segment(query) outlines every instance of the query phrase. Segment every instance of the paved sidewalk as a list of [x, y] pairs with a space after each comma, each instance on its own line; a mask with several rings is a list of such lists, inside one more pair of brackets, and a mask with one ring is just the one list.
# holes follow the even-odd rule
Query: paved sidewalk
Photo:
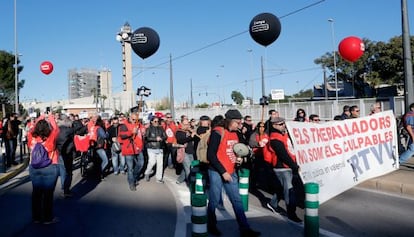
[[373, 178], [362, 183], [358, 187], [370, 189], [399, 195], [407, 197], [411, 197], [414, 198], [414, 158], [411, 158], [408, 162], [400, 166], [399, 170], [397, 170], [386, 175], [381, 176], [376, 178]]
[[20, 164], [11, 167], [7, 169], [5, 173], [0, 173], [0, 185], [5, 183], [9, 180], [14, 177], [27, 168], [29, 160], [28, 161], [27, 156], [25, 156], [23, 157], [23, 161], [24, 162], [20, 163], [17, 158], [16, 161], [17, 162]]

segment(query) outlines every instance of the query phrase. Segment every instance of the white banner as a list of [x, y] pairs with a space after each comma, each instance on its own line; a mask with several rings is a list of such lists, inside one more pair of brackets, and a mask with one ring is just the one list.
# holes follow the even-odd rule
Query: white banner
[[287, 122], [287, 127], [293, 142], [297, 162], [300, 167], [300, 173], [304, 183], [314, 182], [319, 184], [319, 200], [320, 204], [368, 179], [380, 176], [391, 172], [399, 168], [396, 121], [392, 111], [386, 111], [376, 114], [360, 118], [340, 121], [333, 121], [321, 124], [306, 122]]

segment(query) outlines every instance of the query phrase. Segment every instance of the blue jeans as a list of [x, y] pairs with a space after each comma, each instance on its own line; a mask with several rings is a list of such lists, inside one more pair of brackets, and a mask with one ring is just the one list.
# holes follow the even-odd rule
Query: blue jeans
[[399, 163], [402, 164], [409, 160], [414, 154], [414, 142], [413, 144], [410, 138], [410, 142], [407, 148], [407, 150], [402, 153], [399, 158]]
[[137, 155], [126, 155], [125, 158], [126, 163], [127, 167], [127, 177], [129, 185], [135, 185], [135, 183], [138, 179], [141, 171], [144, 164], [144, 157], [142, 152], [141, 152]]
[[63, 157], [60, 155], [59, 154], [58, 163], [58, 167], [59, 173], [61, 184], [61, 189], [64, 190], [66, 180], [67, 176], [67, 175], [64, 163]]
[[194, 159], [193, 154], [191, 154], [185, 153], [185, 155], [184, 159], [182, 163], [183, 167], [183, 169], [180, 174], [178, 178], [177, 177], [177, 182], [184, 182], [186, 179], [188, 182], [188, 178], [190, 173], [190, 169], [191, 163]]
[[208, 170], [210, 182], [209, 194], [208, 213], [208, 225], [212, 226], [216, 226], [217, 222], [215, 211], [220, 199], [222, 190], [223, 187], [232, 205], [239, 227], [240, 231], [242, 231], [250, 228], [244, 210], [242, 201], [239, 192], [239, 186], [237, 173], [235, 171], [232, 175], [232, 182], [224, 182], [221, 176], [218, 172], [212, 170]]
[[59, 172], [59, 165], [53, 164], [43, 168], [35, 169], [29, 166], [29, 172], [32, 183], [33, 190], [32, 193], [32, 219], [35, 221], [51, 221], [53, 218], [53, 196]]
[[[289, 190], [293, 188], [292, 181], [292, 170], [288, 168], [277, 169], [275, 168], [273, 169], [278, 179], [279, 180], [283, 187], [283, 193], [285, 202], [287, 205], [291, 203], [290, 202]], [[277, 197], [277, 194], [275, 193], [272, 198], [270, 202], [274, 207], [278, 207], [278, 202], [281, 198], [282, 197]]]
[[121, 171], [124, 171], [125, 169], [125, 156], [124, 156], [120, 153], [115, 152], [111, 149], [112, 158], [112, 162], [114, 173], [117, 174]]
[[101, 148], [99, 149], [97, 149], [96, 152], [102, 161], [101, 164], [101, 171], [104, 171], [108, 164], [108, 158], [105, 150]]
[[6, 162], [7, 166], [11, 166], [15, 161], [16, 156], [17, 140], [16, 138], [11, 138], [13, 139], [5, 139], [6, 157]]

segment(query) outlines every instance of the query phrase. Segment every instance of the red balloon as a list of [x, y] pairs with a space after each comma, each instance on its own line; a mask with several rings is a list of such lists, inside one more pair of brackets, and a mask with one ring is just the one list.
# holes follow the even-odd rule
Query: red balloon
[[48, 61], [43, 61], [45, 62], [42, 62], [40, 66], [40, 70], [45, 74], [47, 75], [51, 73], [53, 70], [53, 65], [52, 63]]
[[338, 48], [339, 52], [342, 57], [343, 58], [348, 61], [353, 62], [357, 61], [363, 54], [365, 50], [365, 46], [363, 42], [360, 38], [353, 36], [349, 36], [351, 37], [344, 38], [340, 43]]

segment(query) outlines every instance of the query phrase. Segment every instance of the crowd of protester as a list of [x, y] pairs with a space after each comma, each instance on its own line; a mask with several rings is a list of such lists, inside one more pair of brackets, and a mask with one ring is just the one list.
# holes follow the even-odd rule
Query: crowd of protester
[[[268, 119], [255, 124], [250, 115], [242, 115], [238, 110], [230, 109], [224, 115], [218, 115], [213, 118], [205, 115], [197, 119], [190, 119], [184, 114], [175, 122], [171, 113], [167, 113], [163, 116], [152, 116], [147, 123], [135, 113], [127, 115], [121, 113], [109, 119], [103, 119], [97, 114], [87, 118], [81, 118], [74, 114], [59, 114], [49, 113], [36, 118], [28, 118], [21, 123], [16, 114], [12, 114], [3, 120], [1, 132], [6, 149], [6, 165], [9, 167], [16, 164], [14, 158], [20, 125], [22, 140], [30, 151], [38, 141], [44, 143], [53, 164], [41, 169], [29, 168], [33, 186], [32, 201], [32, 218], [35, 223], [51, 224], [58, 221], [53, 214], [53, 195], [58, 178], [60, 176], [61, 195], [67, 199], [75, 195], [71, 190], [74, 161], [79, 156], [74, 137], [79, 136], [87, 136], [94, 151], [94, 164], [100, 181], [104, 181], [111, 175], [126, 175], [126, 185], [132, 192], [136, 191], [140, 181], [149, 182], [153, 176], [156, 183], [163, 185], [165, 169], [174, 169], [177, 176], [176, 185], [190, 185], [191, 161], [197, 160], [197, 146], [204, 134], [208, 134], [209, 138], [207, 153], [207, 160], [200, 160], [200, 171], [207, 177], [206, 186], [208, 193], [208, 230], [210, 234], [218, 236], [222, 234], [218, 228], [215, 212], [216, 208], [223, 208], [223, 189], [233, 207], [240, 230], [241, 236], [259, 236], [260, 232], [251, 229], [244, 212], [238, 189], [238, 168], [245, 168], [251, 170], [249, 191], [254, 194], [263, 190], [273, 195], [271, 199], [261, 200], [263, 206], [273, 212], [284, 214], [295, 223], [303, 221], [296, 215], [296, 207], [303, 208], [304, 194], [298, 173], [300, 168], [296, 162], [295, 154], [289, 150], [291, 146], [285, 118], [280, 117], [276, 110], [270, 110]], [[251, 149], [250, 159], [242, 159], [229, 151], [235, 143], [243, 143]], [[317, 114], [306, 115], [305, 109], [298, 109], [292, 121], [318, 123], [321, 121]], [[342, 114], [335, 116], [334, 121], [359, 117], [359, 106], [344, 106]], [[372, 114], [381, 111], [380, 103], [375, 103], [370, 110]], [[286, 211], [278, 204], [283, 200], [285, 204]]]

